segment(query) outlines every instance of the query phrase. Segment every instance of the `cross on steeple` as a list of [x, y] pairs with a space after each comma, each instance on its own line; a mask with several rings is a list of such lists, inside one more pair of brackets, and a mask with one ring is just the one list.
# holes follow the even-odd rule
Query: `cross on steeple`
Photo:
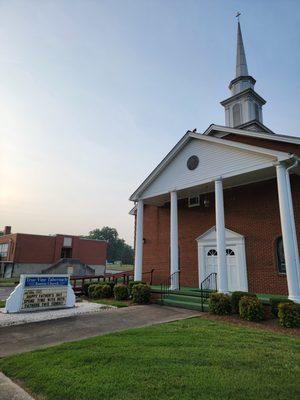
[[238, 20], [238, 22], [240, 22], [240, 18], [239, 18], [241, 14], [240, 12], [237, 12], [236, 17]]

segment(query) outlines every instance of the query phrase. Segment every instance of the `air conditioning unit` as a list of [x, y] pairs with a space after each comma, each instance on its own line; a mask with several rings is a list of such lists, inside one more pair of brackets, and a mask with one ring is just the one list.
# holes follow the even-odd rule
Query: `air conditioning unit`
[[193, 207], [200, 206], [200, 196], [198, 195], [199, 196], [194, 196], [188, 197], [188, 207]]

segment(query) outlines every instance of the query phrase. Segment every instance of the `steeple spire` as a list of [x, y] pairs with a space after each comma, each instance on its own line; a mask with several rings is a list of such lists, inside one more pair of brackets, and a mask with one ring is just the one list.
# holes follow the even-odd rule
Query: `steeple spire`
[[243, 76], [248, 76], [248, 71], [246, 57], [243, 42], [242, 34], [241, 30], [240, 23], [238, 20], [237, 35], [237, 43], [236, 64], [236, 78]]
[[220, 103], [225, 109], [225, 122], [226, 126], [244, 129], [251, 129], [261, 131], [271, 131], [263, 125], [262, 106], [267, 102], [255, 92], [254, 87], [256, 82], [254, 78], [248, 74], [248, 70], [242, 35], [240, 23], [239, 19], [240, 13], [237, 13], [236, 17], [238, 18], [237, 31], [237, 42], [236, 65], [236, 74], [234, 79], [230, 82], [229, 87], [231, 92], [231, 96]]

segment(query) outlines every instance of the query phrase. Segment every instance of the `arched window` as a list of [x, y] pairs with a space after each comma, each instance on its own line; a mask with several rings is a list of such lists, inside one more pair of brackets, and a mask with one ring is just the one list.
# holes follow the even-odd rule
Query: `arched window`
[[232, 249], [228, 248], [227, 250], [226, 248], [226, 255], [233, 256], [235, 255], [234, 251]]
[[286, 269], [284, 252], [283, 243], [282, 237], [281, 236], [277, 238], [276, 243], [276, 250], [277, 266], [279, 273], [286, 273]]
[[234, 105], [232, 111], [233, 109], [233, 125], [236, 126], [241, 125], [241, 107], [240, 103], [238, 103]]
[[215, 249], [211, 249], [207, 252], [207, 256], [217, 256], [217, 251]]

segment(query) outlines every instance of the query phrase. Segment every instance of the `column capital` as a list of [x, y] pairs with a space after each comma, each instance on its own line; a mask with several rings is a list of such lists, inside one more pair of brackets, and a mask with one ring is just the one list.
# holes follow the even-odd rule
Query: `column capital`
[[220, 182], [221, 181], [222, 183], [223, 179], [222, 176], [218, 176], [220, 177], [217, 177], [213, 180], [216, 182]]

